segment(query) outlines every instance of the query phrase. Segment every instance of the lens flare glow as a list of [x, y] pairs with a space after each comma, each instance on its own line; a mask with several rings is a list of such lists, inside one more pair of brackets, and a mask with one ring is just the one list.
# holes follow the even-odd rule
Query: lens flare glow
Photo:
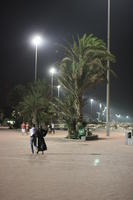
[[52, 75], [56, 73], [56, 69], [53, 67], [52, 68], [51, 67], [49, 71]]
[[32, 42], [34, 45], [40, 45], [42, 41], [42, 38], [38, 35], [37, 35], [33, 37]]
[[100, 160], [99, 159], [95, 159], [94, 162], [94, 166], [97, 166], [100, 162]]

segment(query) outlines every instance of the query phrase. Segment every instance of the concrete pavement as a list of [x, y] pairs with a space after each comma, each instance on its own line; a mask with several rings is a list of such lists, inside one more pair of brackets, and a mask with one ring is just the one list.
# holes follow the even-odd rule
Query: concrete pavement
[[0, 130], [0, 199], [3, 200], [78, 200], [133, 200], [133, 145], [125, 145], [125, 140], [123, 132], [112, 131], [110, 137], [106, 137], [104, 131], [97, 131], [101, 140], [83, 142], [74, 140], [64, 139], [67, 133], [64, 131], [59, 131], [54, 135], [50, 134], [46, 136], [46, 142], [49, 149], [42, 155], [32, 155], [29, 146], [29, 136], [22, 136], [19, 131], [7, 130]]

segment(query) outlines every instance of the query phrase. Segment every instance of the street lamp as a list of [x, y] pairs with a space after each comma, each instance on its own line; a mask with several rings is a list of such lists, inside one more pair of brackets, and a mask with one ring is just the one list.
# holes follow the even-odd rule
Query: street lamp
[[118, 122], [120, 121], [118, 120], [122, 117], [121, 116], [120, 114], [115, 114], [116, 117]]
[[[60, 87], [62, 86], [58, 85], [57, 87], [58, 91], [58, 100], [60, 96]], [[58, 111], [57, 109], [58, 115], [58, 121], [59, 119], [59, 100], [58, 103]]]
[[126, 117], [126, 122], [128, 122], [129, 118], [128, 114]]
[[[106, 93], [106, 108], [107, 106], [106, 115], [106, 136], [109, 136], [110, 134], [110, 63], [108, 59], [107, 64], [107, 78]], [[108, 0], [108, 14], [107, 29], [107, 49], [109, 53], [110, 51], [110, 0]]]
[[60, 96], [60, 87], [62, 86], [58, 85], [57, 87], [58, 91], [58, 99]]
[[90, 99], [91, 105], [91, 116], [92, 114], [92, 104], [94, 100], [92, 99]]
[[42, 38], [38, 35], [37, 35], [33, 37], [32, 42], [35, 46], [35, 81], [37, 81], [37, 61], [38, 49], [38, 45], [40, 45], [42, 41]]
[[101, 112], [102, 104], [100, 102], [99, 107], [100, 113], [99, 111], [100, 115], [100, 120], [102, 118], [101, 115], [102, 115]]
[[51, 97], [53, 97], [53, 89], [54, 85], [52, 84], [54, 84], [53, 79], [54, 74], [56, 73], [56, 69], [53, 67], [51, 67], [49, 73], [50, 71], [51, 77]]
[[99, 106], [100, 110], [102, 108], [102, 104], [100, 102]]

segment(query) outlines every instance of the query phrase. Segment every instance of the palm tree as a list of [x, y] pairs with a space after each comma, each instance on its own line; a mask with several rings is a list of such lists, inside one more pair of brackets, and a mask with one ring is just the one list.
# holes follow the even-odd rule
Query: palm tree
[[32, 123], [38, 124], [39, 126], [40, 120], [47, 121], [49, 117], [49, 109], [50, 91], [48, 83], [45, 81], [37, 81], [29, 86], [28, 93], [24, 98], [22, 102], [20, 102], [19, 107], [21, 111], [21, 114], [26, 118], [31, 119]]
[[75, 100], [74, 96], [70, 93], [69, 92], [65, 92], [65, 94], [63, 98], [64, 99], [55, 98], [55, 99], [54, 103], [52, 103], [54, 111], [58, 113], [61, 120], [66, 122], [68, 130], [68, 137], [73, 136], [77, 137], [76, 136], [77, 131], [76, 133], [77, 114], [75, 104]]
[[88, 36], [85, 33], [82, 38], [78, 37], [75, 41], [75, 39], [73, 39], [73, 43], [68, 45], [69, 46], [65, 47], [64, 46], [65, 54], [64, 58], [60, 61], [59, 65], [60, 69], [60, 74], [58, 78], [59, 83], [63, 86], [65, 90], [74, 96], [75, 107], [77, 115], [77, 121], [82, 122], [82, 112], [83, 102], [82, 97], [84, 93], [88, 88], [98, 84], [102, 82], [106, 79], [107, 64], [107, 60], [114, 61], [114, 56], [109, 52], [108, 52], [104, 42], [96, 37], [95, 38], [92, 34]]

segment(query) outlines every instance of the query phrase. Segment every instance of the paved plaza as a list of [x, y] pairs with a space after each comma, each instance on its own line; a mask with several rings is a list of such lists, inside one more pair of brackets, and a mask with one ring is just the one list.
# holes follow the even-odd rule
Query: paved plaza
[[0, 132], [0, 200], [133, 200], [133, 145], [125, 145], [125, 139], [123, 131], [111, 131], [110, 137], [106, 137], [105, 131], [102, 130], [96, 131], [100, 138], [99, 140], [91, 141], [85, 141], [69, 140], [65, 138], [68, 132], [62, 131], [56, 131], [56, 135], [48, 134], [46, 137], [46, 142], [49, 149], [42, 155], [41, 153], [32, 155], [30, 150], [29, 141], [29, 135], [22, 135], [20, 131], [17, 131], [5, 129], [1, 129]]

